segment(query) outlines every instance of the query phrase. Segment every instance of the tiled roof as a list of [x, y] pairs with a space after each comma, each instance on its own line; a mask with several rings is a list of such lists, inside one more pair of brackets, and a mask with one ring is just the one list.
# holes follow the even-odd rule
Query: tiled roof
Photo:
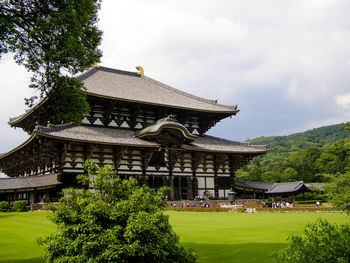
[[[49, 128], [41, 126], [38, 126], [36, 131], [40, 134], [51, 137], [65, 139], [101, 143], [110, 144], [125, 145], [151, 147], [157, 147], [161, 146], [157, 143], [136, 138], [133, 131], [124, 129], [95, 127], [93, 126], [74, 126], [70, 124], [57, 125], [56, 128]], [[183, 148], [190, 150], [195, 150], [239, 153], [265, 153], [267, 150], [266, 146], [251, 146], [247, 143], [240, 143], [222, 139], [211, 136], [203, 135], [205, 136], [198, 136], [196, 140], [189, 144], [184, 144]]]
[[0, 178], [0, 191], [5, 190], [27, 189], [32, 188], [46, 187], [58, 185], [62, 183], [57, 180], [57, 174], [49, 174], [51, 175], [35, 176], [24, 177], [10, 178]]
[[[157, 143], [135, 138], [133, 131], [124, 129], [105, 128], [90, 126], [74, 126], [70, 124], [57, 125], [56, 128], [49, 128], [41, 126], [38, 126], [36, 131], [42, 135], [56, 138], [67, 139], [100, 143], [126, 145], [152, 147], [157, 147], [161, 146]], [[205, 135], [203, 136], [198, 136], [196, 140], [189, 144], [184, 144], [183, 148], [190, 150], [212, 151], [234, 153], [265, 153], [267, 150], [266, 146], [252, 146], [247, 143], [236, 142]]]
[[88, 94], [136, 102], [179, 108], [210, 112], [222, 112], [235, 114], [239, 111], [236, 106], [230, 106], [218, 104], [215, 100], [207, 100], [181, 91], [164, 84], [145, 76], [132, 72], [117, 70], [104, 67], [95, 67], [77, 77], [79, 79], [84, 82], [84, 85]]
[[237, 153], [253, 153], [260, 154], [268, 152], [266, 145], [251, 145], [248, 143], [244, 143], [232, 141], [211, 136], [205, 135], [203, 136], [199, 136], [195, 141], [190, 144], [183, 145], [183, 148], [191, 150], [204, 151], [208, 151], [206, 150], [218, 152]]
[[292, 182], [282, 183], [270, 183], [252, 182], [239, 180], [235, 180], [235, 184], [236, 186], [245, 188], [249, 189], [266, 190], [265, 194], [275, 194], [290, 193], [297, 192], [302, 189], [309, 191], [309, 190], [306, 184], [305, 185], [303, 181]]
[[[151, 147], [158, 148], [162, 145], [152, 141], [148, 141], [136, 138], [133, 131], [125, 129], [99, 127], [93, 126], [74, 126], [71, 124], [64, 124], [62, 125], [50, 125], [48, 127], [37, 125], [31, 137], [19, 146], [7, 153], [0, 156], [0, 159], [4, 158], [24, 147], [38, 135], [51, 138], [63, 140], [112, 145], [117, 145], [141, 147]], [[203, 136], [198, 136], [195, 142], [182, 145], [182, 148], [189, 150], [198, 151], [231, 153], [254, 154], [260, 154], [268, 152], [266, 146], [252, 146], [247, 143], [240, 143], [205, 135]]]
[[235, 180], [235, 185], [240, 187], [247, 188], [255, 189], [260, 190], [269, 190], [270, 188], [274, 186], [274, 183], [269, 183], [255, 182], [243, 181], [239, 180]]
[[287, 193], [296, 192], [303, 187], [306, 187], [303, 181], [299, 181], [297, 182], [279, 183], [275, 183], [274, 186], [269, 189], [269, 190], [265, 193], [270, 194]]
[[65, 124], [63, 125], [54, 126], [51, 128], [40, 126], [37, 127], [36, 132], [39, 134], [60, 139], [67, 139], [88, 142], [92, 142], [106, 144], [129, 145], [134, 146], [157, 147], [159, 146], [159, 144], [135, 138], [133, 130], [106, 128], [90, 126], [74, 126], [71, 124]]
[[183, 136], [187, 142], [191, 142], [197, 139], [197, 136], [195, 136], [189, 132], [187, 128], [183, 125], [174, 120], [171, 119], [171, 116], [166, 117], [168, 118], [164, 118], [149, 126], [136, 132], [135, 133], [135, 137], [140, 138], [145, 138], [155, 136], [161, 133], [163, 129], [173, 129], [181, 131], [181, 132]]

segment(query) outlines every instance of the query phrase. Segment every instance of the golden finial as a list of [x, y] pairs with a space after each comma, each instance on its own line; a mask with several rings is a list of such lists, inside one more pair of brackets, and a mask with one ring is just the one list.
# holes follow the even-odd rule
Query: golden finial
[[92, 67], [100, 68], [99, 67], [101, 66], [96, 63], [98, 62], [94, 62], [92, 65]]
[[144, 71], [142, 67], [140, 66], [136, 66], [137, 71], [138, 70], [137, 74], [142, 75], [144, 75]]

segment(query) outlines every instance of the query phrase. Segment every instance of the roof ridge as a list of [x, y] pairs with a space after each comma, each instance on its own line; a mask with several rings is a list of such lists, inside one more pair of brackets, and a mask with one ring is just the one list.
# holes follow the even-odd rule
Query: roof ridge
[[233, 143], [237, 145], [243, 146], [247, 146], [258, 149], [262, 149], [266, 150], [267, 149], [267, 145], [252, 145], [248, 142], [239, 142], [227, 139], [217, 137], [209, 135], [204, 134], [203, 137], [207, 137], [218, 140], [218, 141], [225, 142]]
[[211, 100], [200, 97], [186, 92], [180, 90], [170, 86], [166, 84], [144, 75], [139, 75], [144, 79], [150, 81], [162, 87], [177, 93], [200, 101], [223, 107], [227, 108], [231, 110], [235, 110], [240, 111], [237, 109], [237, 105], [233, 106], [228, 105], [220, 104], [217, 103], [217, 100]]
[[270, 191], [276, 187], [277, 185], [277, 183], [273, 183], [272, 187], [267, 190]]
[[122, 70], [110, 68], [108, 67], [101, 66], [97, 67], [92, 67], [90, 68], [86, 71], [76, 76], [73, 77], [82, 81], [87, 78], [97, 71], [103, 71], [112, 73], [116, 73], [126, 75], [137, 77], [142, 77], [138, 73], [129, 71]]
[[38, 132], [48, 132], [53, 130], [57, 131], [72, 127], [74, 126], [72, 122], [68, 122], [70, 123], [58, 124], [48, 124], [47, 126], [37, 125], [36, 125], [34, 130]]
[[217, 137], [205, 134], [201, 137], [206, 137], [210, 138], [215, 139], [222, 142], [228, 142], [243, 146], [250, 146], [250, 144], [248, 143], [235, 141], [227, 139]]

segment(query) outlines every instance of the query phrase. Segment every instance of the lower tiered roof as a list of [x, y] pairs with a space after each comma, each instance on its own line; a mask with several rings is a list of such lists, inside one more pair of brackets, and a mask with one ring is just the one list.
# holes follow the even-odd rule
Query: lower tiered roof
[[[41, 136], [61, 140], [110, 145], [118, 145], [140, 147], [153, 147], [158, 148], [162, 146], [156, 142], [143, 140], [136, 138], [133, 131], [125, 129], [108, 128], [89, 126], [74, 126], [71, 124], [65, 124], [61, 125], [37, 126], [31, 137], [24, 143], [13, 150], [0, 156], [1, 159], [24, 147], [37, 136]], [[182, 145], [182, 148], [187, 150], [194, 151], [215, 152], [230, 153], [253, 154], [257, 154], [255, 155], [266, 153], [268, 150], [266, 146], [258, 146], [227, 140], [226, 140], [211, 136], [204, 135], [198, 137], [194, 142]]]

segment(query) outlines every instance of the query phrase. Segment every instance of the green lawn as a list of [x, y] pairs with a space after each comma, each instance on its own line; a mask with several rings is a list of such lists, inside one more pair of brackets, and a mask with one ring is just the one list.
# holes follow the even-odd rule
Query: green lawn
[[[350, 217], [344, 214], [311, 213], [275, 214], [218, 213], [212, 212], [180, 212], [166, 211], [170, 216], [170, 221], [179, 237], [181, 244], [194, 250], [202, 263], [209, 262], [219, 263], [224, 262], [260, 262], [271, 262], [270, 252], [279, 250], [285, 246], [287, 236], [291, 233], [300, 233], [307, 222], [313, 222], [316, 218], [321, 217], [333, 222], [341, 223], [350, 222]], [[25, 263], [34, 262], [41, 262], [42, 248], [37, 245], [35, 241], [37, 237], [46, 235], [55, 230], [55, 226], [47, 220], [47, 213], [41, 212], [29, 213], [0, 213], [0, 263], [11, 262]]]

